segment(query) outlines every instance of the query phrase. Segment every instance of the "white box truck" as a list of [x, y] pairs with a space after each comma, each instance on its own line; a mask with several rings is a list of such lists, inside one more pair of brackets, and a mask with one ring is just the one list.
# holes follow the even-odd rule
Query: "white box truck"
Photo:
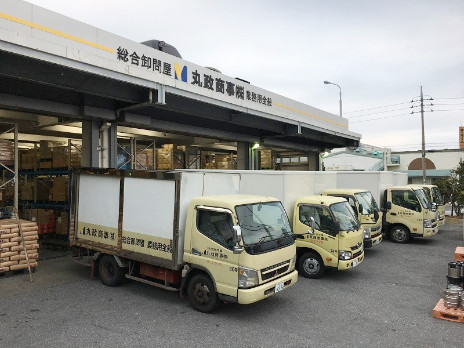
[[70, 233], [70, 243], [81, 255], [88, 255], [94, 270], [98, 272], [103, 283], [110, 286], [119, 285], [125, 277], [169, 290], [186, 292], [191, 305], [199, 311], [211, 312], [220, 301], [248, 304], [268, 297], [295, 284], [297, 280], [296, 264], [296, 248], [290, 224], [280, 201], [274, 198], [259, 196], [230, 194], [236, 192], [236, 178], [232, 175], [213, 175], [207, 178], [201, 173], [177, 173], [91, 169], [84, 169], [73, 173], [72, 203], [73, 229]]

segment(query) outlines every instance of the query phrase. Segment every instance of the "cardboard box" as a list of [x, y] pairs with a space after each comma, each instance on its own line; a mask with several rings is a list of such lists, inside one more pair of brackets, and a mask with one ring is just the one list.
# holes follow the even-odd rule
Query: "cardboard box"
[[68, 213], [66, 212], [61, 212], [57, 219], [56, 224], [56, 233], [58, 234], [65, 235], [67, 234], [68, 222]]
[[59, 176], [53, 178], [53, 182], [51, 191], [52, 201], [57, 202], [63, 202], [68, 200], [68, 177], [66, 176]]

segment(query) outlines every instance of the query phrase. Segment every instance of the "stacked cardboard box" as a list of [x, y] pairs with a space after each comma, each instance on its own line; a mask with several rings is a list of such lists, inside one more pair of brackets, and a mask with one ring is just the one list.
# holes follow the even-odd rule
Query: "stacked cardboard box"
[[272, 169], [273, 165], [272, 152], [271, 150], [261, 150], [260, 153], [260, 169]]
[[65, 235], [67, 234], [68, 222], [68, 213], [66, 212], [61, 212], [59, 216], [57, 217], [56, 222], [56, 233], [61, 235]]
[[0, 162], [4, 165], [14, 165], [14, 145], [12, 141], [8, 140], [0, 139]]
[[79, 152], [73, 147], [71, 148], [71, 152], [70, 154], [68, 146], [55, 146], [52, 150], [52, 162], [53, 168], [68, 168], [69, 160], [71, 167], [79, 167], [81, 164], [81, 156]]
[[163, 170], [173, 169], [173, 144], [164, 144], [161, 149], [156, 149], [156, 169]]
[[38, 184], [36, 185], [32, 182], [22, 182], [19, 188], [20, 194], [20, 199], [30, 201], [34, 200], [35, 191], [37, 191], [37, 201], [49, 201], [50, 189], [51, 184], [49, 180], [42, 180], [42, 179], [36, 183]]
[[233, 155], [232, 154], [228, 155], [221, 155], [217, 154], [216, 156], [215, 154], [215, 165], [216, 169], [234, 169]]
[[[0, 273], [19, 270], [28, 268], [24, 248], [25, 246], [31, 267], [37, 267], [38, 252], [39, 244], [37, 243], [38, 237], [38, 228], [35, 222], [20, 220], [20, 225], [18, 225], [17, 220], [5, 219], [7, 220], [0, 220]], [[20, 236], [20, 227], [24, 238], [24, 245], [22, 239]]]
[[40, 141], [39, 152], [39, 158], [40, 156], [39, 163], [39, 168], [42, 169], [48, 169], [52, 168], [52, 152], [51, 141], [42, 140]]
[[24, 182], [20, 187], [20, 199], [22, 200], [26, 200], [31, 201], [29, 200], [34, 200], [34, 183], [32, 182]]
[[55, 223], [55, 216], [53, 210], [39, 209], [30, 209], [26, 211], [26, 218], [32, 221], [37, 223], [38, 227], [39, 234], [55, 233], [56, 226]]
[[29, 150], [25, 150], [21, 151], [20, 156], [20, 168], [23, 170], [37, 170], [39, 167], [39, 152], [35, 149], [31, 149]]
[[58, 176], [53, 178], [52, 188], [51, 191], [52, 201], [57, 202], [63, 202], [68, 200], [68, 177], [66, 176]]

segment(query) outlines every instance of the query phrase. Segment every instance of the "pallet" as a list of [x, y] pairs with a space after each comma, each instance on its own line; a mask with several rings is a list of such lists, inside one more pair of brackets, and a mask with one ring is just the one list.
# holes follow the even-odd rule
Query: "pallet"
[[[0, 272], [0, 279], [3, 278], [9, 278], [18, 275], [26, 274], [28, 273], [28, 269], [26, 268], [24, 269], [12, 271]], [[31, 272], [34, 273], [35, 273], [36, 269], [36, 267], [31, 267]]]
[[436, 318], [451, 321], [460, 323], [464, 323], [464, 311], [463, 309], [459, 309], [449, 308], [445, 307], [443, 298], [442, 300], [441, 298], [433, 310], [433, 317]]
[[455, 260], [458, 261], [464, 261], [464, 247], [457, 247], [455, 251]]

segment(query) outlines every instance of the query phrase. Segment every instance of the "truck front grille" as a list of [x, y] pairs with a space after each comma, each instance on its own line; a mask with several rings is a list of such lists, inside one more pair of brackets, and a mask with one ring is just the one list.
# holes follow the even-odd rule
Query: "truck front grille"
[[358, 252], [353, 254], [353, 258], [352, 256], [353, 259], [358, 257], [359, 256], [363, 253], [363, 250], [361, 250]]
[[261, 269], [261, 277], [262, 281], [265, 281], [278, 276], [279, 275], [283, 274], [289, 269], [289, 265], [290, 261], [285, 261], [280, 263]]
[[357, 244], [356, 245], [351, 247], [351, 250], [355, 250], [359, 249], [362, 245], [364, 243], [361, 242]]
[[371, 232], [375, 232], [379, 230], [381, 227], [380, 225], [372, 227], [371, 228]]

